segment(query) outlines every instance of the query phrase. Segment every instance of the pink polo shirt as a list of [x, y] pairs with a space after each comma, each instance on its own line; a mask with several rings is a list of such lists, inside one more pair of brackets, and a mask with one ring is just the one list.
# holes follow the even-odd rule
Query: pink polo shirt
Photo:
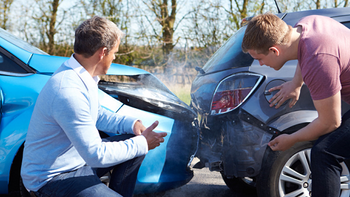
[[301, 38], [299, 42], [298, 59], [304, 81], [310, 91], [313, 100], [319, 100], [327, 98], [334, 95], [340, 91], [343, 100], [350, 104], [350, 30], [346, 27], [333, 19], [326, 17], [313, 15], [301, 19], [295, 26], [301, 26], [302, 28]]

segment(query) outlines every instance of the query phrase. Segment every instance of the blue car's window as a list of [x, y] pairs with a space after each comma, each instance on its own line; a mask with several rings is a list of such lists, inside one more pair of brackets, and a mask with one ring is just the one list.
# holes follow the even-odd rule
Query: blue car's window
[[25, 70], [12, 60], [6, 56], [2, 53], [0, 53], [0, 72], [2, 71], [14, 73], [27, 73], [27, 71]]

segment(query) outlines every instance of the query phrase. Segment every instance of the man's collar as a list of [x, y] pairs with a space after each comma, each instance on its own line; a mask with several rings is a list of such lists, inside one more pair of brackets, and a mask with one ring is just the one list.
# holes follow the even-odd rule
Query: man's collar
[[74, 58], [74, 54], [73, 53], [71, 57], [68, 61], [68, 65], [67, 63], [66, 66], [73, 69], [80, 77], [84, 82], [85, 83], [89, 86], [93, 84], [96, 86], [100, 80], [98, 76], [96, 76], [92, 77], [88, 71]]

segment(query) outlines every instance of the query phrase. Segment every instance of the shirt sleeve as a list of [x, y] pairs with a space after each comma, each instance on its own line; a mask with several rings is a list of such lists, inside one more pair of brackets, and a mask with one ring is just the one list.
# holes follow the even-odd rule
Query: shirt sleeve
[[99, 130], [113, 133], [118, 134], [133, 134], [133, 128], [134, 124], [138, 119], [128, 116], [123, 116], [119, 115], [100, 106], [99, 107], [98, 114], [98, 118], [96, 124], [96, 126]]
[[304, 80], [305, 84], [306, 84], [310, 91], [311, 96], [313, 100], [319, 100], [327, 98], [333, 96], [341, 90], [340, 73], [340, 65], [338, 59], [332, 55], [320, 53], [309, 59], [311, 60], [304, 64], [306, 66], [302, 69], [302, 73]]
[[[68, 138], [86, 163], [92, 167], [106, 167], [118, 164], [138, 156], [145, 155], [148, 151], [146, 139], [142, 136], [137, 136], [124, 141], [114, 142], [103, 142], [100, 137], [94, 121], [93, 120], [90, 114], [90, 104], [88, 100], [89, 97], [77, 88], [64, 88], [56, 98], [54, 99], [52, 116], [57, 122], [66, 134]], [[122, 118], [118, 119], [119, 124], [128, 123], [127, 119]]]

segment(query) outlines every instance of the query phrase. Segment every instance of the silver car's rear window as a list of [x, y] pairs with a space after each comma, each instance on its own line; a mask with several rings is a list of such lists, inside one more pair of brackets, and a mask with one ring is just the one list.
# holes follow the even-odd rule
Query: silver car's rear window
[[253, 58], [248, 54], [243, 53], [241, 47], [242, 42], [246, 26], [241, 28], [222, 46], [211, 58], [205, 65], [202, 69], [207, 73], [223, 70], [233, 68], [244, 67], [249, 66], [253, 63]]

